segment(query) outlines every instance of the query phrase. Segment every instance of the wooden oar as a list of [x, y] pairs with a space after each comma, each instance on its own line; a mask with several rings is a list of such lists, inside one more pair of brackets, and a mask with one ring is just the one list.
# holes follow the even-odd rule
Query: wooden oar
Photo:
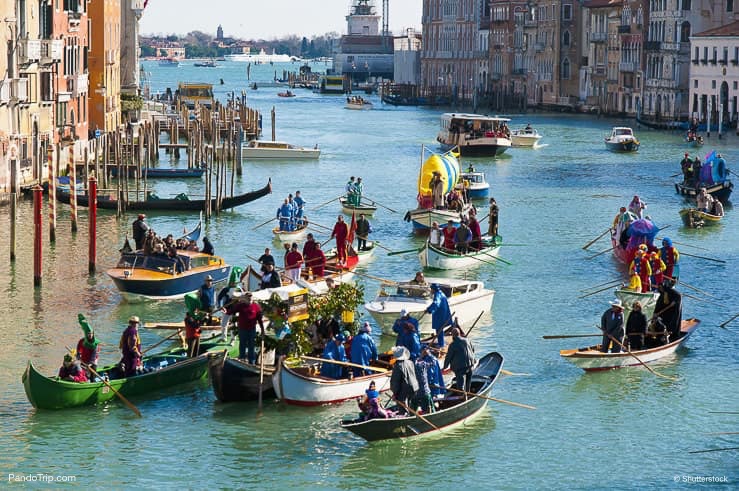
[[507, 376], [529, 376], [532, 374], [524, 373], [516, 373], [503, 369], [501, 369], [500, 373]]
[[720, 324], [720, 327], [723, 328], [730, 323], [735, 319], [739, 317], [739, 313], [736, 314], [726, 321]]
[[730, 447], [726, 448], [723, 448], [713, 449], [694, 451], [690, 451], [687, 453], [691, 454], [704, 453], [711, 452], [726, 451], [739, 450], [739, 447]]
[[585, 289], [582, 289], [579, 291], [583, 292], [604, 286], [616, 283], [619, 283], [623, 281], [620, 277], [619, 279], [616, 279], [605, 282]]
[[699, 293], [703, 294], [710, 297], [717, 298], [719, 298], [712, 294], [689, 284], [682, 280], [664, 275], [664, 277], [669, 279], [676, 283], [676, 285], [679, 281], [679, 284]]
[[404, 254], [415, 252], [416, 253], [420, 252], [421, 248], [412, 248], [414, 249], [410, 249], [399, 251], [393, 251], [388, 253], [387, 255], [390, 256]]
[[607, 234], [607, 233], [611, 231], [612, 230], [609, 226], [609, 228], [604, 231], [604, 232], [594, 239], [589, 242], [584, 246], [582, 248], [583, 250], [587, 250], [589, 246], [590, 246]]
[[309, 227], [313, 225], [324, 229], [330, 231], [334, 230], [333, 229], [331, 226], [331, 228], [323, 225], [319, 223], [312, 221], [308, 222], [308, 224]]
[[315, 361], [335, 364], [338, 365], [359, 368], [366, 370], [370, 370], [382, 373], [389, 371], [387, 369], [379, 367], [375, 367], [362, 365], [349, 362], [345, 362], [313, 357], [304, 355], [300, 358], [309, 361]]
[[614, 247], [612, 246], [608, 248], [593, 255], [586, 258], [587, 259], [589, 260], [599, 256], [613, 250]]
[[397, 211], [382, 204], [370, 198], [363, 196], [361, 196], [361, 198], [365, 198], [371, 201], [372, 201], [372, 203], [382, 207], [394, 213], [398, 213]]
[[484, 309], [478, 316], [472, 325], [467, 331], [464, 335], [465, 338], [468, 337], [470, 333], [474, 328], [477, 324], [480, 319], [485, 312]]
[[[380, 281], [380, 282], [391, 285], [398, 285], [399, 283], [393, 280], [391, 280], [375, 276], [365, 273], [358, 272], [354, 269], [351, 273], [361, 276]], [[327, 269], [337, 271], [339, 271], [333, 268], [329, 267], [325, 268]]]
[[435, 429], [441, 431], [439, 427], [435, 425], [425, 417], [414, 410], [401, 401], [396, 399], [395, 402], [407, 411], [411, 413]]
[[596, 325], [596, 327], [604, 333], [611, 341], [615, 343], [619, 346], [631, 356], [635, 359], [649, 371], [653, 374], [661, 378], [673, 381], [679, 380], [675, 377], [667, 376], [657, 372], [650, 367], [627, 347], [610, 334], [604, 331], [600, 326]]
[[[89, 370], [95, 377], [100, 379], [121, 401], [139, 417], [142, 417], [140, 410], [134, 405], [109, 383], [105, 378], [100, 376], [92, 367], [85, 363], [80, 360], [81, 365], [87, 370]], [[65, 346], [70, 355], [74, 357], [74, 351], [67, 346]]]
[[[672, 243], [674, 244], [692, 248], [700, 250], [709, 251], [710, 251], [710, 249], [689, 244], [678, 242], [673, 240]], [[655, 240], [661, 241], [663, 238], [656, 237]]]
[[688, 298], [703, 302], [711, 303], [718, 306], [725, 308], [727, 307], [725, 304], [707, 299], [702, 298], [683, 292], [681, 295]]
[[275, 220], [277, 220], [278, 219], [274, 217], [272, 218], [271, 218], [265, 222], [257, 226], [252, 228], [252, 231], [256, 230], [261, 227]]
[[[459, 393], [464, 394], [468, 396], [476, 397], [497, 402], [508, 404], [514, 406], [534, 410], [538, 409], [533, 406], [523, 404], [492, 397], [482, 395], [450, 387], [446, 387], [445, 389], [450, 391]], [[445, 388], [431, 384], [429, 384], [433, 387], [438, 388]]]
[[316, 211], [321, 208], [331, 203], [332, 202], [337, 200], [345, 196], [344, 194], [341, 195], [336, 197], [312, 209], [312, 211]]
[[483, 255], [487, 256], [493, 259], [505, 263], [503, 264], [512, 265], [512, 263], [499, 257], [492, 255], [488, 253], [483, 253]]
[[263, 398], [262, 391], [263, 393], [264, 373], [264, 359], [265, 355], [264, 350], [264, 337], [262, 334], [261, 338], [260, 351], [260, 379], [259, 383], [258, 406], [258, 416], [262, 411], [263, 402]]
[[583, 334], [561, 335], [545, 335], [541, 337], [544, 339], [565, 339], [569, 338], [592, 337], [602, 337], [602, 333], [595, 333], [593, 334]]
[[734, 431], [732, 432], [710, 432], [704, 434], [711, 435], [734, 435], [739, 434], [739, 432]]
[[614, 287], [616, 285], [610, 285], [608, 286], [603, 288], [577, 297], [579, 299], [585, 298], [592, 295], [608, 290]]
[[154, 348], [160, 345], [166, 341], [174, 337], [179, 335], [181, 333], [181, 329], [178, 328], [177, 331], [142, 351], [141, 354], [142, 356], [149, 351]]
[[[493, 265], [494, 267], [495, 263], [481, 259], [473, 255], [470, 255], [464, 254], [463, 257], [466, 257], [474, 259], [481, 262], [485, 264], [492, 265]], [[501, 260], [498, 258], [493, 257], [495, 256], [489, 256], [499, 260]], [[486, 255], [488, 254], [483, 254]]]
[[671, 175], [668, 177], [671, 178], [677, 177], [684, 174], [681, 172], [679, 172], [679, 173]]
[[681, 252], [680, 255], [703, 259], [706, 260], [720, 263], [724, 264], [727, 262], [724, 260], [722, 260], [703, 256], [690, 254], [685, 252]]
[[[390, 252], [394, 252], [392, 250], [382, 245], [376, 241], [372, 241], [373, 245], [388, 251]], [[363, 236], [357, 234], [357, 238], [358, 236], [359, 238], [367, 241], [370, 238]]]

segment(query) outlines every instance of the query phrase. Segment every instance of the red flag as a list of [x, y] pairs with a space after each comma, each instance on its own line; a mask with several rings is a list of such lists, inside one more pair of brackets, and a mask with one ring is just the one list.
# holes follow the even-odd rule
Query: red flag
[[355, 217], [355, 213], [356, 212], [352, 211], [352, 217], [347, 238], [347, 244], [352, 244], [354, 240], [354, 235], [357, 228], [357, 225]]

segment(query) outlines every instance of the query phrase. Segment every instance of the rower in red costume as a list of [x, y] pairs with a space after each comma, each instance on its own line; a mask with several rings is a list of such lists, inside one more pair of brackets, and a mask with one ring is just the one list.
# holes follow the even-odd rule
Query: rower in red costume
[[331, 238], [335, 237], [339, 264], [344, 265], [346, 262], [346, 256], [347, 238], [349, 231], [347, 224], [344, 221], [343, 216], [339, 215], [336, 223], [333, 228]]
[[630, 274], [636, 273], [640, 278], [642, 284], [641, 289], [641, 293], [647, 293], [651, 290], [650, 277], [652, 273], [649, 261], [649, 257], [646, 244], [641, 244], [630, 266]]

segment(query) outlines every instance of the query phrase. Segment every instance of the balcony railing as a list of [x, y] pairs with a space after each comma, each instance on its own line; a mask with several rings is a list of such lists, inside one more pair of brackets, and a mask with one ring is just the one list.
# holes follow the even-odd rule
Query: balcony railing
[[590, 40], [593, 42], [605, 42], [607, 39], [607, 33], [605, 32], [592, 32], [590, 35]]
[[82, 74], [72, 78], [72, 91], [73, 97], [77, 97], [88, 93], [89, 86], [88, 75], [86, 74]]
[[45, 64], [50, 64], [56, 62], [61, 61], [63, 53], [63, 40], [59, 39], [43, 39], [41, 42], [40, 63]]
[[596, 66], [595, 69], [594, 73], [597, 75], [605, 75], [606, 71], [606, 67], [604, 66]]
[[5, 104], [9, 102], [11, 95], [11, 91], [10, 87], [11, 83], [10, 79], [0, 80], [0, 104]]
[[10, 80], [10, 97], [14, 100], [19, 103], [28, 102], [28, 78], [17, 78]]
[[618, 28], [618, 33], [630, 33], [631, 31], [631, 26], [629, 25], [619, 25]]
[[649, 88], [662, 89], [674, 89], [678, 87], [678, 82], [674, 80], [668, 79], [658, 79], [650, 78], [645, 81], [645, 86]]
[[666, 51], [679, 51], [680, 49], [680, 43], [668, 42], [662, 42], [661, 45], [661, 50]]
[[635, 70], [635, 64], [632, 62], [623, 62], [619, 63], [619, 71], [624, 72], [634, 72]]
[[527, 73], [527, 69], [523, 68], [515, 68], [512, 73], [514, 74], [512, 75], [526, 75]]
[[18, 48], [18, 62], [23, 65], [30, 64], [39, 60], [41, 56], [41, 39], [20, 39], [17, 44]]
[[644, 43], [644, 49], [647, 51], [657, 51], [661, 50], [662, 46], [662, 42], [660, 41], [647, 41], [645, 42]]
[[535, 43], [534, 47], [536, 52], [540, 52], [544, 51], [544, 44], [542, 43]]

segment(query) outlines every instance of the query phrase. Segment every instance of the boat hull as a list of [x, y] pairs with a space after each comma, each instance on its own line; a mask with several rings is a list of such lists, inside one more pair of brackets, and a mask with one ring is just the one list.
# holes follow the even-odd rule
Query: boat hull
[[630, 153], [638, 151], [640, 145], [638, 141], [632, 140], [626, 141], [606, 141], [605, 144], [607, 149], [612, 152], [621, 153]]
[[277, 149], [255, 148], [250, 148], [246, 146], [242, 148], [242, 158], [248, 160], [267, 160], [271, 159], [292, 160], [299, 159], [303, 160], [315, 159], [319, 159], [321, 151], [318, 149]]
[[212, 276], [215, 285], [228, 279], [231, 267], [227, 265], [222, 266], [201, 268], [176, 275], [157, 273], [152, 271], [139, 269], [113, 268], [106, 272], [122, 295], [127, 301], [148, 300], [166, 300], [181, 299], [185, 294], [197, 291], [204, 283], [207, 276]]
[[486, 199], [489, 195], [489, 189], [490, 187], [488, 183], [480, 185], [481, 184], [474, 184], [467, 188], [466, 192], [469, 199]]
[[379, 392], [390, 390], [390, 371], [349, 379], [331, 379], [319, 376], [312, 376], [300, 372], [287, 366], [283, 362], [273, 376], [273, 385], [278, 398], [288, 404], [304, 406], [312, 406], [339, 403], [362, 396], [370, 383], [374, 381]]
[[542, 135], [520, 135], [512, 134], [511, 137], [512, 146], [519, 148], [533, 148], [538, 142], [542, 137]]
[[[156, 168], [146, 167], [141, 169], [141, 176], [151, 178], [199, 178], [203, 176], [205, 169], [192, 169], [162, 168]], [[137, 174], [137, 169], [133, 167], [129, 167], [128, 176], [133, 177]], [[111, 174], [113, 177], [117, 177], [118, 171], [117, 167], [111, 167]]]
[[472, 391], [482, 397], [470, 397], [466, 399], [462, 396], [454, 395], [438, 401], [440, 406], [437, 411], [425, 414], [421, 417], [415, 415], [399, 416], [391, 418], [382, 418], [366, 420], [345, 420], [341, 422], [341, 427], [369, 441], [377, 441], [412, 437], [428, 434], [438, 434], [442, 431], [461, 425], [478, 415], [486, 406], [488, 397], [498, 377], [503, 365], [503, 357], [497, 353], [491, 353], [482, 358], [473, 372], [472, 379]]
[[373, 107], [372, 103], [364, 103], [360, 104], [354, 103], [347, 103], [345, 106], [346, 109], [355, 110], [369, 110]]
[[308, 228], [306, 227], [292, 231], [284, 231], [279, 229], [279, 227], [277, 227], [272, 230], [275, 241], [286, 243], [291, 243], [303, 240], [308, 232]]
[[453, 253], [430, 245], [427, 240], [427, 242], [418, 254], [419, 259], [422, 267], [431, 269], [448, 270], [457, 270], [477, 267], [487, 263], [494, 263], [499, 251], [500, 247], [499, 245], [484, 248], [484, 249], [466, 254]]
[[[640, 362], [633, 356], [626, 352], [618, 353], [603, 353], [599, 351], [599, 345], [586, 348], [563, 350], [559, 351], [561, 356], [578, 367], [586, 371], [598, 371], [614, 369], [632, 366], [641, 366]], [[700, 323], [698, 319], [689, 319], [683, 321], [681, 329], [683, 336], [676, 340], [663, 346], [644, 350], [635, 351], [631, 352], [645, 363], [653, 362], [673, 354], [690, 336]]]
[[[177, 211], [197, 211], [205, 209], [206, 200], [160, 199], [150, 199], [143, 201], [127, 201], [125, 207], [130, 211], [152, 211], [156, 210]], [[230, 209], [250, 202], [272, 193], [271, 178], [267, 185], [259, 190], [231, 197], [226, 197], [221, 200], [221, 209]], [[102, 209], [118, 210], [119, 200], [107, 196], [97, 195], [97, 208]], [[57, 189], [57, 200], [68, 205], [70, 201], [70, 192], [63, 189]], [[90, 203], [87, 194], [77, 193], [77, 206], [87, 207]], [[217, 208], [217, 199], [210, 199], [213, 210]]]
[[[206, 351], [219, 350], [228, 350], [232, 356], [238, 351], [238, 341], [233, 346], [222, 343], [218, 337], [201, 342], [201, 355], [193, 358], [184, 357], [184, 349], [176, 348], [156, 355], [146, 356], [143, 361], [145, 367], [153, 370], [138, 376], [126, 378], [115, 378], [115, 365], [98, 369], [98, 374], [112, 374], [109, 384], [126, 397], [136, 396], [204, 378], [207, 371]], [[102, 382], [78, 383], [58, 380], [54, 377], [47, 377], [37, 371], [30, 361], [22, 377], [25, 392], [32, 405], [39, 409], [63, 409], [100, 403], [116, 398], [116, 394]]]
[[260, 375], [261, 365], [252, 365], [240, 360], [226, 356], [224, 352], [210, 354], [208, 361], [208, 375], [216, 397], [222, 402], [249, 401], [258, 399], [261, 391], [263, 397], [268, 398], [275, 397], [272, 381], [272, 376], [275, 371], [273, 365], [265, 365], [263, 376]]
[[[460, 155], [470, 157], [494, 157], [504, 154], [511, 146], [511, 141], [503, 138], [497, 138], [487, 143], [473, 143], [468, 141], [458, 147]], [[440, 145], [443, 151], [449, 151], [457, 148], [456, 144], [445, 143], [440, 141]]]
[[373, 216], [377, 210], [377, 206], [367, 205], [361, 205], [357, 207], [349, 204], [345, 198], [340, 198], [340, 201], [342, 208], [343, 213], [350, 215], [353, 213], [357, 214], [363, 214], [366, 216]]
[[679, 212], [684, 225], [691, 228], [699, 228], [705, 226], [715, 225], [719, 223], [723, 217], [721, 216], [714, 215], [700, 211], [694, 208], [681, 209]]
[[418, 233], [427, 233], [435, 220], [441, 228], [445, 228], [450, 219], [456, 227], [461, 221], [460, 212], [448, 210], [430, 209], [417, 209], [407, 212], [406, 217], [412, 223], [414, 231]]
[[[721, 203], [726, 204], [729, 202], [730, 196], [733, 190], [733, 183], [728, 180], [721, 183], [703, 186], [707, 189], [706, 190], [714, 199], [718, 199]], [[681, 183], [675, 183], [675, 188], [677, 193], [684, 196], [688, 200], [695, 202], [699, 190], [692, 186], [688, 186]]]

